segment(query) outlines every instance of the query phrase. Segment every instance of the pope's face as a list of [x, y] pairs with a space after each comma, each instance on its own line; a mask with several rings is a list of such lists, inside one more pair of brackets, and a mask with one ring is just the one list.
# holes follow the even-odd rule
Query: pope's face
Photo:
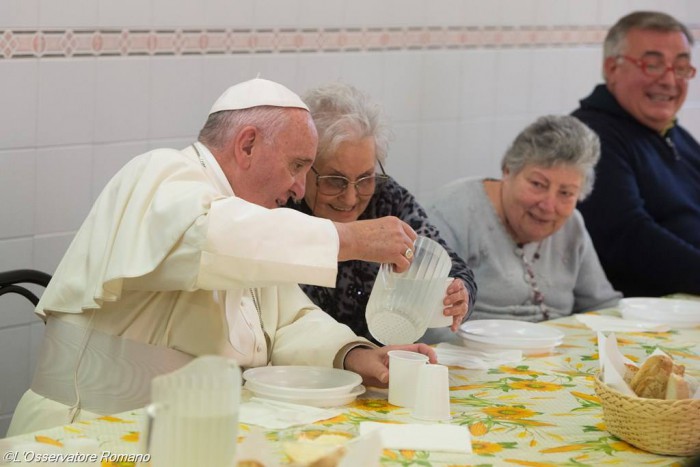
[[251, 157], [250, 173], [245, 177], [248, 184], [245, 199], [268, 208], [274, 208], [285, 205], [290, 198], [297, 199], [303, 198], [305, 191], [306, 175], [314, 161], [317, 147], [317, 133], [311, 117], [309, 113], [300, 109], [291, 109], [288, 121], [278, 133], [273, 138], [269, 138], [254, 146]]
[[[608, 57], [605, 61], [604, 69], [608, 88], [621, 106], [641, 123], [660, 132], [671, 123], [687, 97], [688, 80], [676, 78], [672, 71], [666, 70], [662, 76], [647, 76], [639, 66], [627, 59]], [[649, 59], [658, 60], [666, 66], [671, 66], [679, 60], [690, 60], [690, 49], [686, 36], [681, 32], [663, 32], [648, 30], [632, 29], [627, 33], [621, 54], [634, 60], [642, 60]]]
[[517, 243], [526, 243], [540, 241], [558, 231], [574, 211], [583, 181], [583, 175], [578, 169], [571, 166], [561, 165], [547, 168], [534, 165], [527, 165], [515, 174], [504, 171], [502, 182], [502, 206], [509, 232]]
[[[375, 142], [371, 136], [362, 139], [343, 141], [338, 147], [334, 154], [328, 156], [323, 160], [318, 161], [314, 166], [319, 176], [342, 176], [352, 182], [375, 174], [376, 160]], [[373, 194], [360, 195], [352, 183], [341, 194], [328, 195], [321, 192], [316, 183], [316, 174], [310, 171], [307, 176], [307, 191], [305, 200], [315, 216], [326, 218], [336, 222], [349, 222], [357, 220], [365, 210]]]

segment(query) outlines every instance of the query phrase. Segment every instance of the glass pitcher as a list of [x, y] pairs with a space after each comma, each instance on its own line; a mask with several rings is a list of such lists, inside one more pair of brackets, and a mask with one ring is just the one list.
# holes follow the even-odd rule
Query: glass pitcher
[[369, 330], [373, 337], [384, 345], [407, 344], [415, 342], [425, 333], [429, 323], [436, 312], [436, 306], [441, 310], [446, 288], [446, 283], [452, 263], [448, 253], [438, 242], [420, 235], [414, 243], [414, 257], [409, 269], [402, 273], [395, 273], [389, 264], [382, 264], [370, 295], [366, 311], [366, 318]]

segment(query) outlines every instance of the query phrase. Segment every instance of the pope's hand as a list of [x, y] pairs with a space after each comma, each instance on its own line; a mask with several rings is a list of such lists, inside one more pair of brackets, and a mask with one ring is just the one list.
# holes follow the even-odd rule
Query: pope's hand
[[413, 245], [417, 235], [410, 226], [396, 217], [388, 216], [382, 218], [344, 223], [334, 223], [339, 235], [340, 241], [339, 261], [354, 260], [362, 260], [371, 262], [392, 264], [395, 271], [400, 272], [407, 270], [410, 265], [413, 252]]
[[345, 357], [345, 369], [352, 371], [361, 375], [363, 379], [364, 384], [376, 387], [387, 387], [389, 380], [389, 361], [388, 352], [392, 350], [403, 350], [416, 352], [428, 355], [430, 363], [437, 363], [437, 358], [436, 353], [432, 348], [425, 344], [412, 344], [408, 345], [397, 345], [374, 348], [358, 347], [351, 350]]

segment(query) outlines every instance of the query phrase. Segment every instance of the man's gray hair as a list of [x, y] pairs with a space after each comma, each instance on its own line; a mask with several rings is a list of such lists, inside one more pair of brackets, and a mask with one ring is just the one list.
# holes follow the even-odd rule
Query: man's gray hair
[[563, 115], [547, 115], [539, 118], [533, 123], [526, 127], [515, 139], [503, 157], [501, 165], [502, 170], [508, 169], [511, 174], [515, 175], [527, 165], [532, 165], [548, 168], [555, 166], [563, 166], [577, 168], [584, 177], [579, 199], [583, 200], [592, 191], [594, 180], [594, 168], [600, 156], [600, 142], [598, 136], [583, 123], [573, 116]]
[[354, 87], [343, 83], [331, 83], [309, 90], [301, 98], [308, 106], [317, 129], [319, 142], [318, 141], [317, 160], [322, 160], [332, 156], [342, 142], [353, 141], [371, 137], [375, 140], [376, 157], [381, 163], [385, 162], [388, 150], [389, 134], [388, 127], [384, 119], [380, 106], [372, 102], [368, 96]]
[[265, 144], [270, 144], [275, 138], [278, 132], [283, 128], [289, 117], [288, 108], [269, 106], [261, 106], [247, 109], [215, 112], [209, 116], [204, 126], [199, 133], [198, 140], [207, 147], [214, 150], [222, 150], [231, 139], [235, 138], [239, 131], [246, 126], [253, 126], [259, 131]]
[[666, 13], [651, 11], [638, 11], [629, 14], [618, 20], [609, 30], [604, 41], [604, 58], [613, 57], [621, 54], [625, 45], [625, 40], [628, 32], [633, 29], [648, 30], [663, 32], [682, 32], [686, 37], [690, 46], [693, 46], [694, 40], [690, 30], [682, 23]]

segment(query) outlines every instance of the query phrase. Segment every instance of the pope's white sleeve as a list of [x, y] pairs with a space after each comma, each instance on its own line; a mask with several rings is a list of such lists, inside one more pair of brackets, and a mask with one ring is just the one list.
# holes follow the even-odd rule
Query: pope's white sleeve
[[206, 240], [203, 247], [198, 284], [203, 288], [224, 289], [233, 280], [251, 286], [261, 286], [303, 283], [331, 287], [335, 285], [339, 244], [337, 231], [331, 221], [306, 215], [290, 209], [281, 208], [269, 210], [237, 198], [233, 197], [217, 200], [212, 203], [207, 220]]

